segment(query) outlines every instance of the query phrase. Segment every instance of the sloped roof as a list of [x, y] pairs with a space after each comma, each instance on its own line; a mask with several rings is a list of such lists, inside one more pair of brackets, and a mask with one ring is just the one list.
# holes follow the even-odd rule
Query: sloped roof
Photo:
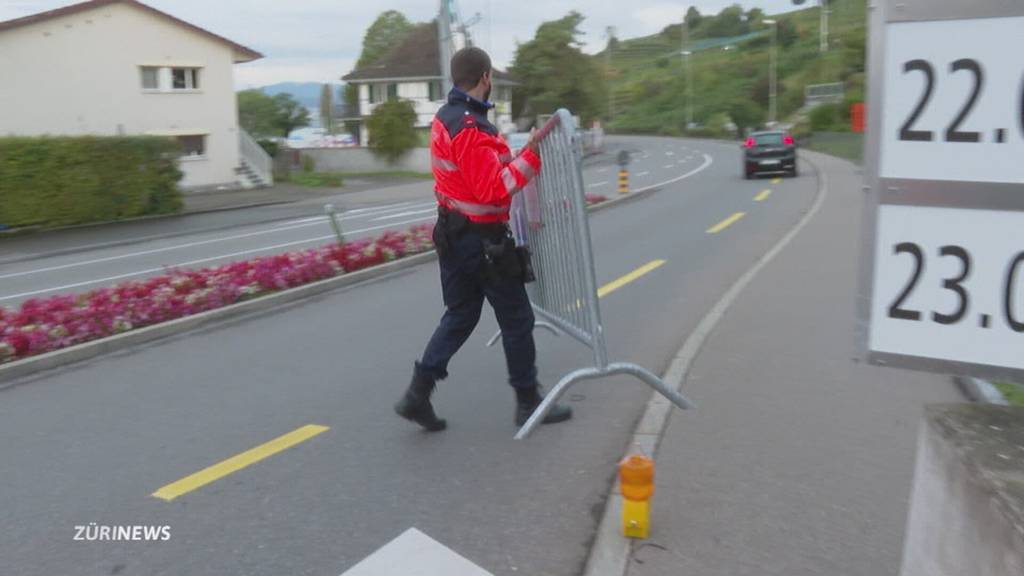
[[0, 32], [44, 21], [63, 16], [75, 14], [119, 3], [129, 5], [145, 11], [232, 48], [236, 54], [235, 62], [247, 62], [264, 57], [256, 51], [200, 27], [187, 22], [135, 0], [90, 0], [80, 3], [15, 19], [0, 22]]
[[[353, 71], [345, 75], [341, 79], [350, 82], [399, 79], [404, 78], [442, 78], [437, 22], [416, 25], [398, 45], [394, 46], [379, 62]], [[492, 72], [495, 79], [502, 84], [512, 83], [511, 77], [506, 73], [495, 68]]]

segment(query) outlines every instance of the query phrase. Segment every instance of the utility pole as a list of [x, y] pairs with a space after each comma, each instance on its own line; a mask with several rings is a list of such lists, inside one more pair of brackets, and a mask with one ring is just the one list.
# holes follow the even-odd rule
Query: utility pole
[[769, 88], [770, 92], [769, 96], [770, 100], [769, 105], [769, 123], [774, 124], [776, 120], [777, 108], [776, 102], [777, 94], [777, 72], [776, 68], [777, 50], [777, 21], [769, 19], [761, 21], [772, 26], [772, 40], [770, 54], [770, 67]]
[[688, 48], [688, 25], [684, 16], [682, 24], [681, 43], [681, 55], [685, 58], [686, 74], [687, 96], [687, 131], [693, 125], [693, 110], [694, 106], [693, 89], [692, 62], [691, 63], [692, 52]]
[[607, 42], [605, 59], [606, 63], [605, 71], [606, 69], [608, 88], [608, 122], [610, 123], [614, 115], [614, 102], [612, 82], [611, 61], [612, 42], [615, 32], [615, 27], [609, 25], [606, 29]]
[[829, 11], [828, 4], [828, 0], [819, 0], [820, 8], [820, 51], [823, 55], [828, 49], [828, 15]]

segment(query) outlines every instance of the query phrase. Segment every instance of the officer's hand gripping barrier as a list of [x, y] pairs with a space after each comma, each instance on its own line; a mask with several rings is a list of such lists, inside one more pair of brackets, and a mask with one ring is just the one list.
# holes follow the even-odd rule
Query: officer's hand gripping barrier
[[595, 366], [575, 370], [561, 379], [514, 437], [519, 440], [528, 437], [558, 399], [576, 382], [615, 375], [631, 375], [646, 383], [681, 409], [694, 407], [689, 400], [646, 369], [631, 363], [609, 363], [597, 292], [596, 277], [582, 175], [582, 156], [573, 118], [567, 110], [559, 109], [537, 134], [542, 167], [535, 181], [514, 198], [510, 216], [512, 230], [518, 245], [530, 247], [537, 281], [527, 286], [535, 313], [541, 320], [536, 325], [547, 327], [553, 326], [593, 350]]

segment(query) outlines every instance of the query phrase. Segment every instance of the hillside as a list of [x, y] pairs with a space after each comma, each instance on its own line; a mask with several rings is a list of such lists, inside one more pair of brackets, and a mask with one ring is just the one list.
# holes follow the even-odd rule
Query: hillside
[[[819, 7], [813, 7], [768, 17], [747, 11], [740, 22], [726, 27], [708, 15], [689, 27], [693, 82], [693, 117], [703, 131], [718, 132], [731, 120], [742, 127], [756, 126], [767, 120], [769, 103], [769, 73], [770, 27], [759, 20], [771, 17], [779, 22], [778, 120], [790, 119], [803, 105], [804, 87], [809, 84], [845, 82], [848, 101], [863, 99], [866, 16], [866, 0], [834, 0], [831, 5], [830, 30], [830, 50], [822, 56], [819, 51]], [[679, 134], [685, 130], [687, 111], [686, 69], [682, 49], [681, 24], [674, 24], [651, 36], [612, 42], [607, 50], [594, 56], [606, 73], [612, 91], [611, 130], [618, 131]], [[724, 30], [744, 33], [716, 38], [713, 33]], [[842, 125], [844, 106], [837, 106], [836, 125]]]

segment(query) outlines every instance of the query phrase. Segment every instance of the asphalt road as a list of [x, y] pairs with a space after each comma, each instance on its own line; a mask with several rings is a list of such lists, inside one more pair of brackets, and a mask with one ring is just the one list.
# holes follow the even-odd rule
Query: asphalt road
[[[650, 393], [636, 381], [614, 378], [586, 383], [570, 393], [577, 417], [570, 424], [543, 428], [526, 442], [513, 441], [513, 395], [504, 382], [502, 354], [483, 347], [496, 328], [490, 313], [451, 367], [452, 377], [440, 385], [435, 406], [450, 421], [447, 432], [427, 436], [390, 412], [442, 310], [436, 264], [426, 264], [375, 282], [338, 291], [283, 308], [34, 377], [0, 392], [0, 501], [6, 528], [0, 547], [3, 576], [58, 574], [219, 575], [338, 575], [410, 527], [416, 527], [496, 575], [579, 573], [618, 460]], [[659, 373], [717, 297], [797, 221], [812, 201], [818, 183], [806, 165], [799, 179], [745, 181], [739, 177], [739, 149], [735, 145], [633, 137], [618, 143], [641, 151], [632, 169], [638, 185], [668, 180], [704, 168], [645, 199], [592, 215], [591, 222], [599, 284], [608, 283], [660, 258], [666, 263], [606, 296], [601, 304], [611, 359], [633, 361]], [[276, 454], [165, 501], [151, 494], [203, 469], [311, 424], [329, 428]], [[328, 232], [323, 224], [293, 222], [255, 237], [229, 240], [167, 251], [164, 262], [176, 263], [291, 242], [290, 249]], [[22, 276], [49, 277], [38, 284], [9, 288], [10, 276], [2, 282], [9, 303], [13, 294], [141, 270], [152, 265], [127, 257], [93, 264]], [[589, 362], [588, 353], [571, 339], [538, 334], [541, 378], [549, 383]], [[93, 522], [104, 526], [169, 525], [172, 538], [158, 542], [75, 542], [75, 527]], [[418, 218], [424, 203], [350, 214], [352, 230]], [[589, 167], [586, 177], [589, 192], [613, 194], [615, 170], [608, 164]], [[83, 261], [78, 255], [45, 263], [50, 267]], [[141, 245], [107, 253], [111, 257], [141, 251]], [[35, 262], [6, 274], [46, 267]], [[180, 237], [150, 249], [183, 243]]]

